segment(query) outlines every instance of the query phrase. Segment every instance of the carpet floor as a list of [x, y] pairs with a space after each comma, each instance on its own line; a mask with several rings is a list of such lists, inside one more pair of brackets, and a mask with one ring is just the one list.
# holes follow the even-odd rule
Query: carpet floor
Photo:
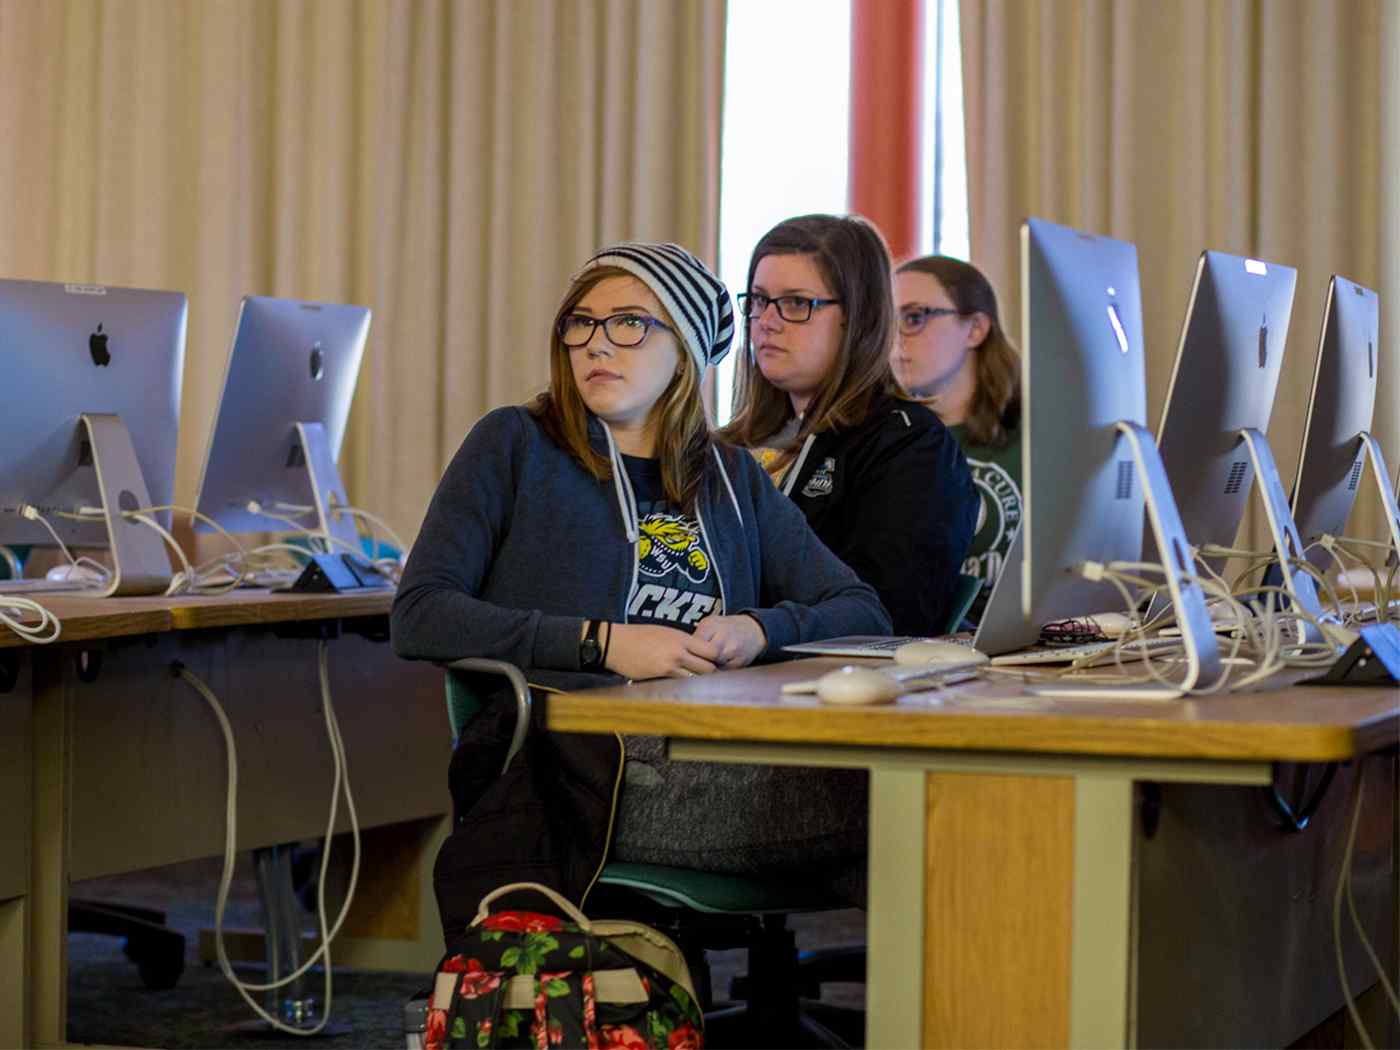
[[[339, 1034], [308, 1038], [270, 1032], [254, 1033], [246, 1030], [255, 1015], [215, 966], [202, 964], [198, 958], [199, 932], [212, 927], [220, 864], [214, 859], [74, 884], [71, 897], [164, 910], [167, 924], [186, 936], [186, 969], [174, 990], [154, 991], [144, 988], [135, 966], [122, 954], [122, 942], [117, 938], [75, 933], [69, 936], [68, 1035], [70, 1042], [160, 1048], [246, 1048], [256, 1050], [298, 1046], [376, 1048], [403, 1048], [402, 1006], [427, 983], [427, 975], [334, 970], [330, 1023]], [[864, 913], [854, 910], [793, 917], [792, 924], [802, 949], [859, 943], [864, 937]], [[239, 858], [225, 919], [226, 927], [260, 928], [262, 919], [251, 862], [246, 854]], [[744, 969], [744, 951], [711, 952], [709, 959], [715, 989], [727, 989], [730, 978]], [[862, 1005], [863, 986], [832, 984], [823, 987], [824, 1000], [850, 1006]], [[235, 970], [244, 981], [265, 980], [262, 967], [248, 965]], [[310, 989], [319, 999], [324, 977], [318, 969], [311, 976]], [[315, 929], [314, 916], [306, 915], [306, 929]]]

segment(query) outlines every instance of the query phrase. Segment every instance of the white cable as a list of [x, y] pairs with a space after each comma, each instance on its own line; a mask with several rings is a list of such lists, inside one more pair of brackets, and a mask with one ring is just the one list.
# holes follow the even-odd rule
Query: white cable
[[36, 521], [44, 527], [52, 537], [67, 561], [72, 565], [78, 565], [78, 559], [74, 557], [51, 523], [39, 510], [30, 504], [22, 504], [20, 512], [22, 517], [28, 520]]
[[[3, 594], [3, 581], [0, 581], [0, 624], [4, 625], [32, 644], [51, 644], [59, 639], [62, 629], [61, 620], [45, 607], [27, 598]], [[39, 624], [24, 623], [22, 615], [25, 611], [39, 615]]]
[[1339, 977], [1346, 1006], [1363, 1044], [1369, 1050], [1374, 1050], [1374, 1046], [1357, 1010], [1348, 980], [1341, 940], [1341, 910], [1343, 898], [1346, 900], [1353, 925], [1365, 951], [1375, 968], [1384, 991], [1393, 1009], [1400, 1017], [1400, 999], [1363, 927], [1357, 912], [1351, 884], [1351, 870], [1364, 790], [1364, 777], [1365, 756], [1356, 766], [1356, 798], [1337, 886], [1333, 902], [1333, 924], [1334, 946]]
[[186, 555], [172, 534], [149, 515], [138, 512], [128, 512], [123, 515], [156, 531], [175, 554], [181, 566], [181, 570], [173, 576], [165, 592], [166, 596], [179, 593], [187, 581], [193, 583], [194, 571]]
[[[370, 524], [372, 528], [376, 528], [387, 535], [398, 551], [401, 556], [407, 554], [407, 548], [399, 534], [385, 520], [370, 512], [358, 508], [342, 505], [334, 508], [332, 513], [345, 513], [355, 517], [362, 518]], [[377, 536], [372, 531], [370, 538], [374, 544], [375, 560], [378, 560], [379, 541]]]
[[[318, 651], [318, 668], [323, 712], [334, 765], [333, 790], [318, 883], [318, 921], [322, 943], [300, 968], [280, 980], [259, 984], [243, 982], [233, 973], [223, 939], [223, 918], [232, 879], [236, 847], [237, 754], [231, 726], [221, 704], [208, 685], [186, 667], [175, 664], [176, 673], [204, 698], [216, 717], [224, 737], [228, 772], [224, 863], [216, 899], [215, 932], [216, 951], [221, 971], [251, 1008], [274, 1029], [293, 1035], [307, 1036], [319, 1033], [329, 1021], [332, 1002], [332, 970], [329, 946], [345, 921], [357, 885], [361, 855], [358, 819], [349, 782], [344, 746], [331, 698], [328, 664], [328, 641], [321, 640]], [[249, 993], [273, 990], [295, 981], [324, 958], [324, 1009], [321, 1019], [314, 1027], [302, 1028], [288, 1025], [266, 1012]], [[325, 893], [330, 851], [342, 785], [349, 815], [353, 845], [352, 866], [346, 896], [334, 925], [327, 931]]]

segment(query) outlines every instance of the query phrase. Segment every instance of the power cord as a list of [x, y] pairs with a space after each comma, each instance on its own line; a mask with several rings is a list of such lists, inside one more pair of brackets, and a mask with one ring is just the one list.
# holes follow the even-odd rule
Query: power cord
[[[178, 660], [171, 663], [172, 674], [182, 679], [206, 701], [219, 724], [225, 741], [227, 766], [227, 799], [224, 862], [216, 899], [215, 930], [216, 952], [221, 972], [258, 1016], [278, 1031], [305, 1037], [319, 1033], [328, 1024], [332, 1002], [332, 971], [330, 945], [345, 920], [356, 889], [361, 857], [361, 847], [358, 820], [350, 786], [344, 746], [331, 698], [328, 663], [328, 640], [322, 639], [318, 647], [318, 670], [323, 713], [334, 764], [334, 781], [318, 883], [317, 914], [321, 944], [296, 971], [276, 981], [262, 984], [242, 982], [233, 972], [223, 939], [223, 918], [231, 885], [236, 851], [237, 756], [233, 732], [223, 708], [210, 687]], [[249, 993], [276, 990], [296, 980], [324, 958], [324, 1013], [315, 1026], [305, 1028], [289, 1025], [268, 1013]], [[346, 897], [333, 926], [328, 931], [326, 919], [326, 878], [342, 786], [349, 816], [353, 847], [352, 865]]]
[[[31, 644], [51, 644], [59, 639], [62, 629], [61, 620], [44, 606], [27, 598], [0, 593], [0, 622]], [[39, 624], [25, 622], [23, 615], [26, 611], [39, 617]]]
[[1374, 1050], [1374, 1045], [1356, 1007], [1347, 975], [1341, 940], [1341, 912], [1343, 899], [1345, 899], [1354, 929], [1379, 978], [1380, 983], [1392, 1007], [1400, 1018], [1400, 998], [1365, 930], [1358, 914], [1352, 890], [1351, 871], [1364, 791], [1364, 768], [1367, 756], [1363, 756], [1356, 766], [1355, 799], [1351, 822], [1333, 903], [1333, 923], [1334, 945], [1339, 977], [1347, 1009], [1364, 1046], [1369, 1050]]

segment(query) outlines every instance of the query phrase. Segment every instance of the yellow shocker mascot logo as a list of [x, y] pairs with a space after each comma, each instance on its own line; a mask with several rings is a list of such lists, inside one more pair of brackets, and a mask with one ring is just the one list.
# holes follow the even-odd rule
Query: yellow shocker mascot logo
[[703, 582], [709, 576], [710, 562], [701, 544], [697, 526], [687, 519], [676, 516], [652, 513], [641, 521], [638, 557], [640, 574], [661, 579], [677, 569], [694, 585]]

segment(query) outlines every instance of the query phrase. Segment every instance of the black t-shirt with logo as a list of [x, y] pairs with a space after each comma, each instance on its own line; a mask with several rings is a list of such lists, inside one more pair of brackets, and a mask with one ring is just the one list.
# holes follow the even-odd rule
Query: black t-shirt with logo
[[659, 461], [623, 455], [623, 462], [637, 499], [640, 528], [637, 582], [627, 608], [627, 622], [664, 625], [693, 633], [697, 623], [706, 616], [721, 612], [718, 574], [696, 518], [682, 513], [666, 499]]

